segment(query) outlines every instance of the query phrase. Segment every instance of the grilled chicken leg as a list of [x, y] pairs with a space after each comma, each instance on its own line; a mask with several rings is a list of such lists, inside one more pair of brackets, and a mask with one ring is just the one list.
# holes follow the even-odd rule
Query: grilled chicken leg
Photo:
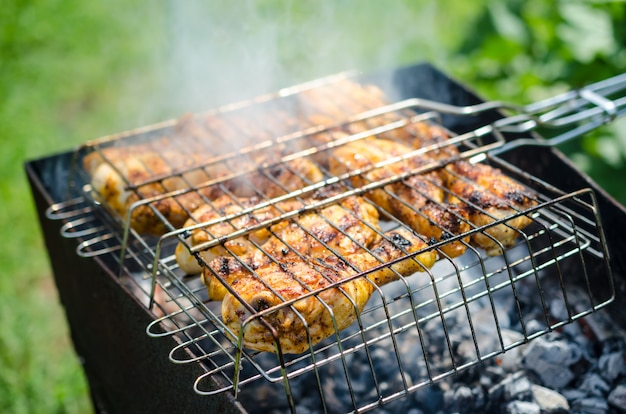
[[[487, 225], [495, 221], [504, 219], [537, 204], [532, 195], [525, 187], [504, 174], [501, 170], [484, 164], [474, 164], [464, 161], [459, 161], [448, 165], [445, 169], [446, 184], [452, 193], [470, 207], [470, 219], [474, 225], [479, 226]], [[483, 232], [477, 233], [472, 237], [472, 241], [478, 246], [484, 249], [488, 255], [501, 255], [503, 249], [513, 246], [522, 229], [529, 225], [533, 221], [527, 216], [521, 215], [489, 228]]]
[[[406, 229], [399, 229], [388, 233], [371, 247], [370, 252], [360, 252], [346, 255], [342, 258], [332, 255], [318, 258], [304, 257], [294, 260], [267, 263], [252, 272], [241, 266], [237, 266], [235, 261], [228, 261], [228, 272], [237, 273], [232, 288], [242, 300], [227, 292], [222, 303], [222, 319], [236, 337], [241, 331], [244, 347], [261, 351], [276, 352], [278, 345], [283, 353], [300, 353], [306, 351], [309, 347], [349, 326], [363, 309], [376, 287], [397, 279], [399, 275], [407, 276], [431, 267], [436, 259], [436, 253], [428, 251], [395, 263], [393, 266], [375, 270], [366, 276], [355, 277], [360, 273], [371, 270], [380, 265], [403, 257], [407, 254], [427, 247], [426, 243]], [[277, 308], [260, 317], [250, 317], [272, 307]], [[280, 306], [287, 301], [293, 301], [290, 306]]]
[[[183, 227], [190, 227], [202, 223], [216, 222], [215, 223], [194, 229], [184, 242], [178, 244], [175, 251], [175, 257], [178, 264], [183, 271], [188, 274], [200, 273], [203, 268], [195, 257], [189, 251], [188, 246], [194, 247], [206, 242], [226, 236], [233, 232], [259, 224], [288, 212], [296, 210], [304, 206], [303, 202], [296, 200], [282, 201], [263, 208], [255, 209], [248, 214], [238, 215], [243, 209], [252, 208], [262, 201], [257, 197], [240, 198], [224, 195], [210, 203], [204, 204], [194, 211]], [[243, 255], [256, 248], [254, 243], [263, 243], [270, 237], [267, 229], [261, 228], [244, 237], [237, 238], [200, 252], [200, 254], [208, 264], [214, 257], [229, 254]], [[228, 220], [222, 219], [231, 215], [235, 218]]]
[[[207, 184], [221, 180], [224, 187], [239, 197], [249, 197], [260, 194], [272, 198], [300, 189], [306, 185], [320, 181], [325, 177], [314, 162], [305, 158], [300, 158], [277, 164], [268, 163], [266, 167], [263, 161], [239, 165], [239, 171], [251, 171], [231, 179], [234, 174], [232, 169], [221, 163], [203, 167], [212, 156], [205, 150], [191, 155], [186, 151], [170, 149], [158, 153], [137, 147], [120, 148], [109, 148], [103, 151], [103, 156], [95, 152], [86, 157], [83, 164], [92, 177], [91, 183], [97, 197], [101, 198], [116, 212], [123, 217], [131, 210], [131, 226], [140, 233], [159, 235], [169, 230], [165, 222], [176, 228], [183, 226], [191, 213], [209, 200], [219, 197], [223, 192], [218, 186]], [[149, 204], [142, 204], [132, 207], [136, 202], [154, 198]], [[135, 184], [135, 189], [128, 189]]]
[[[367, 197], [393, 215], [397, 217], [416, 231], [430, 239], [442, 241], [469, 230], [468, 212], [462, 203], [446, 203], [443, 182], [436, 172], [428, 172], [423, 174], [408, 175], [405, 179], [368, 192]], [[331, 172], [339, 174], [360, 169], [368, 171], [352, 178], [353, 184], [358, 187], [374, 182], [418, 170], [428, 163], [421, 159], [412, 157], [373, 169], [374, 164], [412, 152], [410, 147], [394, 141], [377, 138], [369, 138], [364, 140], [352, 142], [335, 150], [330, 160]], [[450, 257], [455, 257], [464, 253], [469, 237], [442, 245], [441, 250]]]
[[356, 253], [380, 239], [378, 223], [378, 211], [369, 203], [359, 197], [349, 197], [339, 203], [324, 208], [317, 212], [305, 213], [294, 219], [280, 222], [270, 228], [271, 236], [261, 245], [257, 244], [258, 248], [248, 249], [245, 253], [238, 255], [225, 255], [214, 258], [209, 264], [209, 268], [204, 269], [202, 276], [203, 281], [208, 288], [209, 296], [212, 300], [222, 300], [227, 291], [223, 284], [235, 285], [241, 273], [232, 270], [258, 269], [269, 265], [301, 260], [300, 257], [319, 258], [334, 254], [340, 255]]
[[[538, 204], [528, 189], [505, 174], [500, 169], [484, 164], [458, 160], [447, 164], [445, 168], [437, 170], [451, 194], [448, 198], [454, 204], [467, 206], [470, 220], [477, 228], [506, 218]], [[488, 255], [501, 255], [504, 249], [513, 246], [522, 229], [529, 225], [532, 221], [529, 217], [522, 215], [489, 228], [472, 236], [472, 243], [484, 249]], [[439, 160], [444, 159], [453, 160], [459, 156], [458, 147], [447, 144], [448, 135], [441, 128], [429, 126], [423, 123], [416, 123], [411, 125], [413, 136], [410, 141], [415, 148], [433, 147], [433, 150], [427, 153], [427, 157]]]

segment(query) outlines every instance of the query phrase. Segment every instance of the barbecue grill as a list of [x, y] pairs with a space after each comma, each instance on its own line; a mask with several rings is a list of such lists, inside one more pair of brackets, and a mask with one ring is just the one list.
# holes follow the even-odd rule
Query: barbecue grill
[[[170, 150], [193, 157], [195, 145], [217, 145], [197, 140], [175, 120], [91, 141], [76, 150], [29, 162], [26, 167], [35, 198], [61, 299], [66, 309], [76, 350], [83, 360], [95, 406], [104, 411], [189, 410], [252, 411], [267, 404], [263, 395], [280, 395], [279, 409], [296, 411], [304, 394], [319, 410], [335, 412], [366, 411], [392, 403], [434, 383], [481, 364], [606, 307], [620, 307], [625, 262], [619, 253], [624, 247], [622, 233], [626, 228], [626, 212], [552, 146], [611, 121], [625, 109], [623, 99], [614, 98], [626, 82], [620, 77], [522, 108], [480, 100], [476, 95], [428, 64], [417, 65], [371, 75], [345, 73], [318, 80], [190, 118], [192, 125], [221, 121], [211, 136], [228, 143], [234, 135], [249, 136], [249, 142], [200, 163], [170, 164], [168, 172], [125, 182], [125, 190], [137, 197], [127, 210], [118, 210], [97, 191], [83, 161], [94, 153], [123, 177], [124, 173], [110, 158], [110, 149], [134, 147], [163, 154], [165, 160]], [[176, 260], [176, 246], [181, 246], [207, 270], [211, 265], [202, 252], [251, 235], [255, 231], [322, 210], [349, 197], [367, 195], [414, 176], [437, 170], [459, 160], [496, 167], [532, 193], [533, 206], [522, 210], [512, 208], [509, 215], [459, 234], [426, 240], [422, 251], [436, 252], [439, 258], [433, 267], [412, 275], [395, 274], [396, 282], [374, 287], [370, 298], [346, 329], [337, 330], [318, 343], [309, 337], [303, 352], [284, 351], [279, 333], [268, 321], [277, 311], [290, 310], [307, 330], [307, 323], [295, 308], [303, 297], [321, 301], [332, 318], [333, 312], [320, 296], [334, 289], [347, 297], [346, 284], [418, 256], [413, 252], [364, 270], [268, 308], [247, 304], [226, 280], [220, 280], [247, 311], [238, 333], [222, 317], [220, 301], [211, 301], [199, 274], [185, 274]], [[355, 185], [354, 177], [364, 177], [368, 171], [356, 170], [333, 175], [320, 161], [342, 145], [375, 136], [386, 137], [421, 122], [450, 132], [448, 141], [386, 159], [373, 169], [416, 157], [430, 160], [418, 169]], [[267, 197], [252, 183], [247, 187], [259, 201], [208, 222], [196, 221], [183, 229], [159, 206], [194, 192], [210, 201], [202, 189], [245, 183], [259, 176], [282, 191]], [[191, 244], [189, 232], [236, 220], [290, 199], [302, 202], [298, 208], [212, 238], [200, 244]], [[295, 190], [276, 180], [276, 168], [301, 158], [313, 160], [325, 174], [321, 181], [310, 182], [293, 170], [288, 171], [302, 182]], [[380, 87], [388, 101], [374, 107], [363, 106], [336, 86], [345, 80]], [[343, 117], [318, 124], [311, 115], [328, 115], [328, 108], [299, 105], [301, 95], [323, 91], [323, 102], [335, 102]], [[266, 328], [271, 338], [272, 352], [257, 351], [245, 345], [242, 331], [256, 323]], [[148, 212], [162, 230], [158, 236], [137, 230], [133, 221], [137, 212]], [[406, 224], [377, 205], [381, 220], [380, 237]], [[507, 227], [517, 235], [514, 246], [504, 246], [488, 232], [497, 226]], [[482, 234], [491, 239], [500, 254], [489, 255], [466, 238]], [[451, 242], [464, 244], [465, 253], [454, 259], [443, 251]], [[510, 336], [502, 328], [502, 319], [514, 319], [522, 336]], [[428, 155], [451, 146], [459, 150], [452, 158], [433, 158]], [[216, 178], [205, 173], [216, 165], [228, 165], [228, 174]], [[532, 223], [520, 230], [511, 225], [511, 218], [528, 217]], [[343, 191], [311, 201], [308, 197], [336, 186]], [[348, 397], [342, 405], [332, 398], [329, 387], [340, 389]], [[554, 128], [556, 137], [548, 140], [537, 134], [537, 128]], [[251, 156], [265, 152], [272, 155], [250, 168]], [[140, 188], [157, 185], [163, 191], [145, 196]], [[511, 298], [511, 310], [498, 305], [499, 297]], [[191, 177], [199, 172], [207, 175], [200, 185], [194, 183]], [[324, 240], [319, 240], [335, 257], [344, 257]], [[471, 338], [470, 346], [459, 347], [458, 337]], [[624, 317], [614, 313], [615, 323], [624, 327]], [[530, 301], [542, 312], [527, 312]], [[185, 185], [173, 189], [168, 186], [175, 181]], [[287, 148], [278, 155], [271, 152], [278, 147]]]

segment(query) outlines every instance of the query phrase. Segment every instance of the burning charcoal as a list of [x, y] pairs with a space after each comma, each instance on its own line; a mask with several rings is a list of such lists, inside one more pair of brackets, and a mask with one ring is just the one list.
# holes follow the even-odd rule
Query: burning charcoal
[[473, 389], [467, 386], [462, 385], [454, 389], [450, 389], [444, 393], [444, 412], [467, 413], [483, 412], [484, 402], [484, 398], [481, 388], [475, 388]]
[[550, 315], [560, 320], [565, 320], [569, 317], [567, 304], [563, 302], [563, 300], [559, 298], [554, 298], [551, 302], [549, 306]]
[[602, 398], [595, 397], [591, 398], [585, 398], [578, 400], [574, 401], [571, 405], [571, 413], [592, 414], [606, 414], [609, 408], [607, 401]]
[[440, 384], [436, 383], [436, 384], [418, 390], [414, 395], [415, 406], [421, 409], [427, 413], [434, 413], [439, 412], [442, 410], [444, 398], [444, 393], [441, 388]]
[[561, 389], [571, 382], [574, 378], [574, 374], [567, 367], [553, 363], [540, 362], [536, 365], [525, 364], [527, 369], [534, 373], [539, 379], [540, 383], [550, 388]]
[[516, 401], [518, 400], [509, 402], [506, 406], [506, 414], [540, 414], [541, 410], [539, 406], [533, 402], [523, 401]]
[[585, 398], [586, 394], [582, 391], [580, 389], [574, 388], [570, 388], [572, 389], [566, 389], [561, 392], [562, 395], [570, 402], [579, 400]]
[[[523, 351], [527, 345], [520, 345], [504, 353], [496, 358], [499, 366], [508, 371], [518, 370], [520, 367], [520, 361], [522, 358]], [[521, 333], [507, 329], [503, 329], [501, 333], [505, 344], [506, 345], [522, 341], [524, 337]]]
[[616, 333], [616, 327], [615, 323], [606, 313], [600, 312], [596, 312], [585, 317], [584, 322], [591, 331], [594, 336], [600, 341], [605, 341], [610, 340], [615, 337]]
[[608, 403], [613, 406], [621, 410], [622, 411], [626, 411], [626, 384], [619, 384], [611, 391], [608, 397]]
[[525, 400], [530, 399], [532, 392], [532, 384], [527, 377], [523, 377], [518, 380], [510, 382], [505, 386], [505, 397], [508, 399], [514, 399]]
[[580, 390], [587, 393], [587, 395], [597, 397], [604, 397], [609, 392], [610, 388], [609, 384], [598, 374], [592, 373], [586, 376], [580, 386]]
[[479, 380], [480, 384], [485, 388], [490, 388], [494, 385], [502, 381], [506, 374], [505, 370], [500, 366], [497, 365], [493, 366], [488, 366], [482, 373]]
[[542, 413], [549, 414], [568, 413], [570, 408], [566, 398], [561, 394], [555, 391], [545, 387], [534, 384], [532, 387], [533, 400], [540, 408]]
[[607, 381], [611, 382], [617, 378], [624, 370], [625, 366], [624, 361], [624, 354], [621, 352], [611, 352], [613, 353], [605, 354], [601, 355], [598, 361], [598, 366], [600, 373]]
[[608, 354], [616, 352], [623, 353], [626, 349], [626, 337], [612, 337], [602, 342], [602, 354]]
[[[456, 355], [460, 357], [459, 360], [462, 361], [471, 361], [476, 359], [476, 348], [472, 339], [462, 339], [453, 337], [452, 339], [456, 345], [454, 345], [454, 351]], [[481, 346], [479, 343], [479, 347]]]
[[488, 390], [489, 407], [491, 410], [500, 411], [495, 409], [502, 404], [513, 400], [528, 401], [532, 400], [532, 384], [522, 370], [515, 373], [510, 374], [497, 384]]
[[574, 379], [574, 375], [569, 367], [581, 358], [582, 352], [580, 348], [576, 343], [559, 340], [551, 340], [548, 338], [540, 337], [531, 342], [523, 353], [522, 366], [527, 370], [535, 374], [538, 378], [542, 385], [555, 389], [560, 389], [564, 387]]
[[526, 327], [526, 332], [530, 334], [533, 333], [543, 331], [545, 328], [545, 323], [543, 324], [536, 320], [537, 319], [532, 319], [527, 322], [526, 321], [525, 329]]
[[590, 340], [583, 331], [581, 327], [580, 323], [570, 323], [563, 326], [561, 331], [563, 335], [580, 346], [583, 351], [593, 346], [593, 341]]
[[541, 359], [547, 362], [560, 364], [571, 365], [579, 360], [582, 355], [582, 351], [578, 344], [560, 339], [558, 336], [549, 336], [549, 335], [532, 342], [530, 343], [536, 348], [531, 351], [530, 346], [525, 354], [525, 359], [529, 353], [539, 352], [541, 353]]

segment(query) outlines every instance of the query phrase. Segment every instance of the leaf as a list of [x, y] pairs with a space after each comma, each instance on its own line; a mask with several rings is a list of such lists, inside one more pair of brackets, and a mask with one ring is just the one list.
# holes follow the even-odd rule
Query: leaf
[[619, 143], [614, 136], [607, 135], [603, 135], [598, 139], [597, 144], [597, 150], [599, 154], [606, 163], [616, 168], [617, 168], [623, 165], [623, 159], [621, 155], [620, 147]]
[[585, 63], [591, 62], [597, 55], [608, 56], [617, 51], [617, 45], [614, 39], [611, 17], [608, 12], [592, 7], [583, 3], [563, 1], [559, 3], [559, 9], [564, 19], [564, 23], [560, 24], [557, 28], [557, 33], [560, 38], [568, 47], [575, 58], [579, 61]]
[[506, 6], [506, 2], [493, 1], [488, 4], [488, 9], [492, 17], [492, 20], [497, 32], [502, 36], [516, 43], [523, 45], [527, 44], [528, 40], [528, 34], [524, 22]]

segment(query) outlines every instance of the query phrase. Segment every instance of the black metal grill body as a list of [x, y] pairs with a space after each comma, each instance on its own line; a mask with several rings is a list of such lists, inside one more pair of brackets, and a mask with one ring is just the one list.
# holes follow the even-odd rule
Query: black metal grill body
[[[191, 387], [192, 381], [204, 372], [199, 362], [180, 366], [169, 362], [168, 355], [178, 344], [175, 335], [156, 339], [146, 336], [145, 327], [155, 318], [117, 278], [118, 264], [99, 257], [83, 258], [76, 255], [76, 248], [81, 238], [69, 239], [59, 236], [64, 221], [49, 221], [44, 214], [49, 205], [66, 200], [72, 157], [70, 152], [28, 162], [26, 168], [36, 204], [61, 301], [65, 309], [76, 351], [84, 365], [97, 411], [116, 412], [187, 412], [193, 410], [201, 412], [243, 412], [247, 409], [227, 392], [208, 397], [196, 394]], [[626, 328], [626, 317], [618, 311], [624, 304], [626, 261], [621, 252], [626, 251], [626, 210], [581, 172], [560, 151], [549, 148], [529, 148], [521, 147], [502, 155], [506, 161], [566, 192], [590, 187], [596, 192], [607, 243], [611, 251], [610, 262], [615, 281], [616, 300], [606, 309], [622, 328]], [[475, 94], [428, 64], [420, 64], [376, 75], [367, 79], [389, 91], [400, 91], [393, 99], [422, 98], [459, 106], [466, 106], [482, 102]], [[450, 130], [460, 133], [473, 130], [502, 117], [496, 110], [475, 117], [443, 115], [442, 124]], [[574, 283], [584, 283], [584, 279], [577, 280], [577, 269], [562, 269], [563, 273], [572, 274]], [[600, 260], [597, 265], [600, 272], [603, 265]], [[510, 140], [520, 137], [507, 135]]]

